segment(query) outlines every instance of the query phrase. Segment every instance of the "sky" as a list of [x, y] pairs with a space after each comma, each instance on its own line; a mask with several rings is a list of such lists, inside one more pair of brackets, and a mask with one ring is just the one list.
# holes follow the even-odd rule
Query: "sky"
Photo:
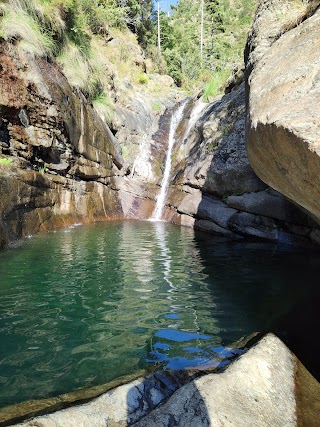
[[[176, 5], [178, 1], [179, 0], [160, 0], [160, 3], [161, 11], [170, 11], [170, 5]], [[155, 2], [155, 8], [157, 8], [157, 2], [158, 1], [154, 0]]]

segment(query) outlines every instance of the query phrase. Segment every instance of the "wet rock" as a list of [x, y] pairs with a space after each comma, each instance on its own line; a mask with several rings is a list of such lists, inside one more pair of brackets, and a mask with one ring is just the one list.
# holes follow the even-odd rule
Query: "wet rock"
[[179, 371], [174, 373], [166, 372], [159, 372], [118, 387], [108, 392], [86, 404], [76, 406], [47, 415], [38, 417], [16, 426], [24, 427], [37, 425], [43, 427], [58, 427], [62, 425], [70, 427], [86, 427], [90, 426], [103, 427], [122, 427], [132, 425], [167, 400], [174, 392], [200, 374]]
[[262, 216], [255, 215], [244, 212], [236, 212], [230, 219], [228, 224], [231, 231], [244, 236], [250, 236], [264, 239], [269, 240], [278, 240], [278, 229], [277, 225], [273, 219]]
[[[85, 222], [124, 216], [115, 190], [108, 187], [111, 177], [124, 175], [124, 169], [119, 144], [107, 126], [98, 116], [82, 94], [74, 90], [56, 65], [14, 49], [2, 41], [0, 45], [0, 59], [2, 66], [0, 72], [0, 99], [1, 133], [3, 140], [0, 150], [15, 159], [14, 165], [0, 172], [1, 185], [0, 192], [0, 247], [17, 238], [57, 226], [64, 226], [74, 222]], [[20, 171], [16, 166], [24, 168]]]
[[14, 173], [0, 174], [0, 243], [1, 247], [21, 237], [34, 234], [39, 231], [52, 229], [58, 227], [67, 226], [75, 222], [87, 223], [97, 220], [106, 220], [110, 218], [123, 218], [123, 213], [116, 191], [98, 182], [75, 181], [61, 176], [31, 171], [15, 171]]
[[241, 236], [235, 233], [234, 233], [228, 229], [222, 227], [215, 223], [211, 221], [205, 220], [199, 219], [201, 220], [196, 220], [194, 224], [194, 228], [198, 230], [205, 231], [209, 232], [213, 234], [227, 237], [233, 239], [241, 239]]
[[237, 211], [227, 206], [226, 204], [219, 200], [203, 196], [198, 208], [197, 214], [200, 218], [214, 222], [220, 226], [226, 228], [228, 228], [229, 223], [230, 219]]

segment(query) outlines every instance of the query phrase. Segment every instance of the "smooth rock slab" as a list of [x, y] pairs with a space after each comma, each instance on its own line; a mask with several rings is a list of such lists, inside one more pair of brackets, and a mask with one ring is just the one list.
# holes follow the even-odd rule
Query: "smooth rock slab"
[[280, 194], [275, 191], [270, 191], [270, 188], [269, 191], [264, 191], [248, 193], [239, 196], [235, 195], [229, 196], [227, 200], [227, 205], [232, 208], [250, 213], [284, 221], [300, 224], [305, 224], [307, 220], [305, 215]]
[[183, 387], [174, 394], [165, 405], [155, 410], [142, 420], [133, 426], [137, 427], [153, 427], [184, 426], [205, 427], [209, 426], [220, 427], [292, 427], [297, 425], [294, 378], [295, 366], [294, 357], [283, 343], [275, 335], [270, 334], [264, 338], [253, 348], [230, 366], [223, 374], [210, 374], [195, 380]]

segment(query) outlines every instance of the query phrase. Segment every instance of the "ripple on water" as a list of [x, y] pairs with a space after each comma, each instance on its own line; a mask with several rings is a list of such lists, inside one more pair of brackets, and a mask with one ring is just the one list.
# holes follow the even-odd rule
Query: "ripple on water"
[[159, 363], [165, 368], [179, 369], [191, 366], [221, 365], [242, 351], [232, 348], [232, 343], [255, 331], [265, 330], [306, 291], [304, 276], [294, 267], [300, 263], [310, 266], [310, 257], [283, 251], [279, 253], [274, 245], [260, 244], [223, 243], [210, 236], [161, 222], [135, 222], [131, 221], [91, 226], [74, 226], [65, 231], [36, 236], [22, 241], [0, 254], [1, 297], [0, 302], [1, 317], [0, 324], [1, 341], [0, 366], [1, 400], [3, 406], [31, 399], [43, 398], [102, 383]]

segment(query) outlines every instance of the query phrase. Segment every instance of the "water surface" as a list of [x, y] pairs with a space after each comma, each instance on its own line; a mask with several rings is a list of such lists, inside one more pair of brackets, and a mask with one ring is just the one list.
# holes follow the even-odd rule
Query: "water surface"
[[0, 253], [1, 300], [0, 401], [3, 406], [27, 400], [43, 398], [102, 383], [149, 366], [177, 369], [205, 364], [219, 364], [233, 353], [232, 344], [252, 332], [269, 330], [276, 320], [290, 309], [306, 291], [304, 266], [310, 270], [313, 256], [294, 252], [290, 249], [280, 250], [273, 244], [225, 242], [212, 236], [160, 222], [136, 222], [132, 221], [83, 226], [36, 236]]

